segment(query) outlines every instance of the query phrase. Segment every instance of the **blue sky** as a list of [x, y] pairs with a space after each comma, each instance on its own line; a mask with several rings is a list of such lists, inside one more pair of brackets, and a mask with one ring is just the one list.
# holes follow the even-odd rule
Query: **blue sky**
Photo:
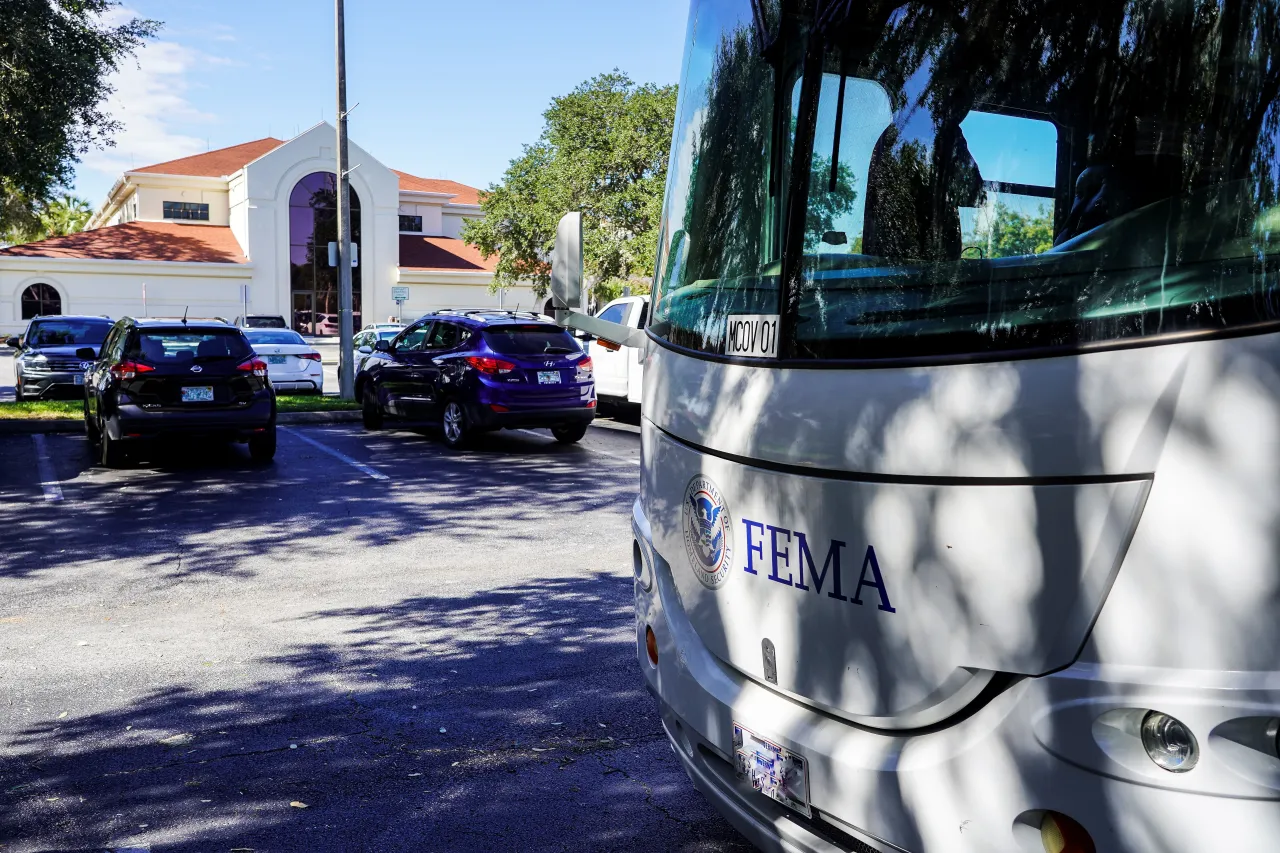
[[[539, 135], [548, 101], [595, 74], [618, 68], [640, 82], [675, 83], [679, 73], [689, 0], [347, 0], [348, 100], [361, 105], [351, 114], [350, 137], [388, 166], [426, 177], [449, 178], [483, 188], [498, 180], [510, 160]], [[98, 206], [121, 171], [271, 135], [285, 139], [335, 113], [333, 7], [331, 0], [222, 0], [216, 3], [187, 0], [125, 0], [130, 12], [166, 22], [160, 34], [114, 80], [118, 91], [107, 106], [125, 125], [114, 148], [88, 154], [77, 170], [75, 192]]]

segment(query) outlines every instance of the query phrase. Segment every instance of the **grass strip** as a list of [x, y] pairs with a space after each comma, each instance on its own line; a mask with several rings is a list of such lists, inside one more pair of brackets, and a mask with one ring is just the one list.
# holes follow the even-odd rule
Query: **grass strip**
[[[0, 403], [0, 420], [57, 419], [79, 419], [83, 417], [83, 403], [79, 401], [28, 401]], [[282, 413], [344, 411], [360, 409], [358, 403], [337, 398], [314, 395], [282, 395], [277, 396], [277, 410]]]

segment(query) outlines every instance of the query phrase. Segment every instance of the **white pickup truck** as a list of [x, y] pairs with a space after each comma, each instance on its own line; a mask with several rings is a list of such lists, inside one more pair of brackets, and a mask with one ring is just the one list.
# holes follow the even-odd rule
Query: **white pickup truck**
[[[610, 346], [598, 339], [592, 339], [588, 351], [593, 363], [597, 396], [603, 402], [640, 404], [642, 399], [643, 377], [643, 348]], [[596, 314], [597, 318], [643, 331], [649, 319], [650, 299], [648, 295], [622, 297], [609, 302]]]

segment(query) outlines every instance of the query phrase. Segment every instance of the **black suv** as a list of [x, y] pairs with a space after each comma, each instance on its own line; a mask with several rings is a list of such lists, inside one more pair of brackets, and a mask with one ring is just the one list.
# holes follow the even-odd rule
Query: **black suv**
[[15, 388], [17, 400], [66, 398], [81, 399], [84, 394], [84, 375], [88, 364], [78, 351], [91, 348], [94, 357], [112, 326], [112, 321], [105, 317], [61, 315], [33, 318], [21, 338], [10, 338], [5, 342], [15, 349]]
[[[270, 462], [276, 450], [276, 399], [267, 375], [267, 364], [257, 357], [241, 330], [220, 322], [123, 318], [108, 333], [100, 355], [86, 374], [85, 425], [90, 440], [100, 447], [102, 464], [112, 468], [124, 463], [128, 448], [139, 441], [172, 436], [192, 436], [247, 442], [254, 461]], [[78, 356], [93, 359], [96, 353], [86, 347]]]

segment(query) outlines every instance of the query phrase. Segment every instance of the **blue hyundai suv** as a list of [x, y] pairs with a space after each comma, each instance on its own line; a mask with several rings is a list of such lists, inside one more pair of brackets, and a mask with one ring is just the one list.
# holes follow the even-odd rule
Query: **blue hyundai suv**
[[438, 427], [449, 447], [462, 447], [474, 433], [510, 428], [549, 427], [556, 440], [567, 444], [581, 440], [595, 415], [597, 403], [591, 361], [572, 336], [540, 315], [492, 310], [439, 311], [420, 318], [391, 340], [378, 340], [357, 378], [356, 395], [361, 401], [365, 429], [381, 429], [387, 419]]

